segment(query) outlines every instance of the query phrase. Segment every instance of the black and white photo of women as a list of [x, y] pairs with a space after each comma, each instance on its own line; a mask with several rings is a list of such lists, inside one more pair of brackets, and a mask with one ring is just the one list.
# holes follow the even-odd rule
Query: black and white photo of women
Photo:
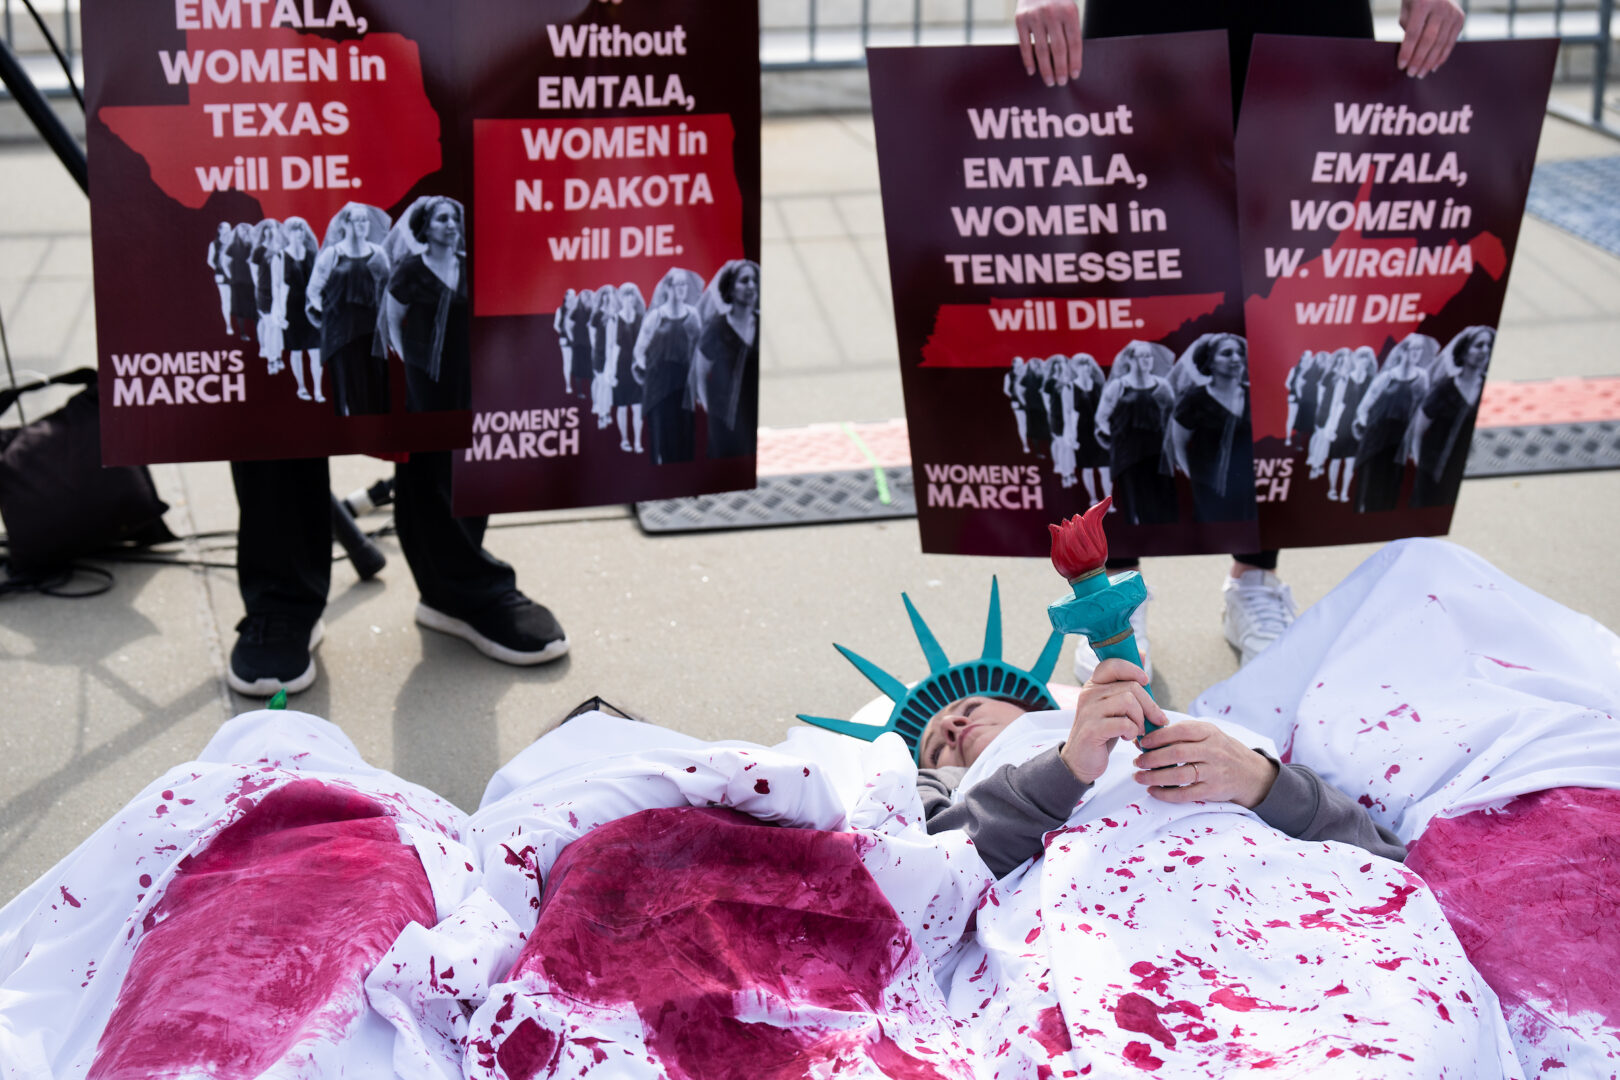
[[1284, 382], [1287, 392], [1287, 416], [1284, 448], [1292, 447], [1300, 410], [1301, 381], [1309, 374], [1316, 363], [1315, 354], [1310, 350], [1305, 350], [1300, 360], [1290, 370]]
[[[323, 373], [320, 348], [320, 330], [310, 320], [308, 314], [308, 284], [313, 274], [319, 246], [312, 229], [302, 217], [289, 217], [282, 225], [282, 274], [285, 290], [280, 309], [284, 320], [283, 343], [295, 379], [298, 399], [320, 403], [327, 401], [322, 389]], [[305, 363], [307, 356], [309, 373], [306, 382]]]
[[612, 396], [620, 438], [620, 451], [643, 454], [642, 434], [644, 421], [642, 384], [634, 370], [635, 349], [645, 318], [647, 307], [640, 289], [635, 283], [625, 283], [619, 289], [615, 326], [616, 342]]
[[1208, 334], [1198, 339], [1178, 364], [1171, 381], [1176, 390], [1171, 430], [1175, 461], [1191, 483], [1195, 520], [1202, 522], [1253, 520], [1257, 514], [1253, 491], [1254, 470], [1246, 340], [1233, 334]]
[[1327, 462], [1328, 492], [1329, 501], [1350, 502], [1350, 489], [1355, 470], [1359, 439], [1355, 432], [1355, 420], [1377, 369], [1377, 354], [1369, 347], [1363, 345], [1344, 357], [1330, 384], [1324, 384], [1322, 408], [1326, 410], [1326, 418], [1318, 427], [1314, 440], [1319, 440]]
[[386, 252], [373, 238], [386, 238], [389, 220], [381, 210], [364, 204], [349, 203], [335, 216], [328, 227], [308, 288], [310, 318], [321, 327], [321, 355], [332, 382], [334, 408], [338, 416], [386, 414], [390, 409], [387, 357], [383, 342], [382, 305], [390, 274]]
[[1159, 345], [1133, 340], [1115, 358], [1098, 407], [1096, 429], [1099, 441], [1108, 449], [1113, 486], [1114, 508], [1126, 523], [1135, 525], [1162, 524], [1176, 521], [1178, 514], [1176, 491], [1165, 443], [1174, 400], [1167, 376], [1173, 359], [1169, 349]]
[[409, 412], [457, 411], [471, 409], [470, 316], [463, 209], [460, 203], [443, 195], [419, 198], [407, 211], [389, 238], [387, 254], [392, 268], [384, 301], [390, 345], [403, 362]]
[[1300, 446], [1308, 449], [1317, 425], [1317, 406], [1322, 382], [1330, 372], [1332, 358], [1328, 352], [1316, 352], [1308, 368], [1304, 366], [1295, 383], [1298, 408], [1294, 428]]
[[207, 249], [207, 262], [220, 297], [221, 309], [227, 335], [233, 333], [231, 306], [231, 292], [228, 249], [234, 239], [234, 232], [229, 222], [220, 222], [217, 228], [216, 236]]
[[595, 303], [595, 293], [588, 289], [578, 291], [575, 305], [569, 316], [570, 352], [571, 361], [570, 378], [570, 394], [589, 401], [590, 384], [593, 374], [591, 336], [590, 331]]
[[1454, 505], [1471, 443], [1473, 429], [1494, 344], [1495, 330], [1487, 325], [1467, 328], [1452, 339], [1440, 356], [1433, 381], [1413, 421], [1412, 442], [1416, 475], [1410, 504], [1413, 508]]
[[250, 264], [255, 283], [256, 324], [255, 329], [260, 357], [265, 360], [268, 374], [274, 376], [282, 371], [283, 333], [286, 323], [285, 314], [286, 290], [282, 257], [282, 234], [280, 224], [272, 218], [257, 223], [253, 230], [253, 246], [250, 258]]
[[1088, 505], [1093, 505], [1112, 492], [1109, 452], [1097, 439], [1096, 418], [1103, 390], [1104, 376], [1100, 367], [1090, 354], [1078, 353], [1071, 357], [1067, 366], [1069, 374], [1068, 410], [1072, 418], [1067, 430], [1073, 445], [1074, 467], [1087, 494]]
[[1438, 343], [1427, 335], [1412, 333], [1393, 347], [1381, 369], [1369, 385], [1356, 412], [1353, 429], [1357, 441], [1354, 466], [1358, 478], [1356, 508], [1359, 513], [1394, 511], [1406, 472], [1406, 463], [1411, 450], [1407, 439], [1414, 415], [1426, 397], [1429, 386], [1428, 369], [1438, 352]]
[[1026, 359], [1015, 356], [1010, 371], [1004, 375], [1002, 383], [1003, 394], [1009, 401], [1023, 453], [1028, 454], [1032, 451], [1029, 444], [1027, 415], [1023, 403], [1022, 383], [1026, 367]]
[[615, 372], [612, 367], [612, 354], [617, 351], [617, 291], [612, 285], [604, 285], [596, 291], [593, 312], [590, 322], [590, 331], [592, 343], [592, 378], [590, 386], [591, 409], [597, 418], [598, 429], [606, 429], [612, 422], [612, 390], [611, 381]]
[[566, 290], [563, 303], [557, 310], [552, 323], [558, 338], [562, 367], [565, 394], [569, 396], [573, 395], [572, 341], [573, 315], [578, 303], [577, 291], [571, 288]]
[[1319, 365], [1320, 376], [1316, 383], [1316, 389], [1311, 399], [1313, 418], [1313, 430], [1307, 442], [1307, 461], [1311, 479], [1319, 479], [1325, 471], [1328, 458], [1328, 450], [1333, 437], [1330, 422], [1334, 395], [1348, 376], [1351, 354], [1349, 348], [1340, 348], [1330, 355], [1324, 367]]
[[1076, 482], [1073, 426], [1075, 418], [1069, 391], [1072, 380], [1067, 356], [1056, 354], [1045, 361], [1046, 374], [1045, 389], [1049, 417], [1053, 436], [1051, 446], [1054, 473], [1058, 476], [1061, 488], [1071, 488]]
[[756, 453], [758, 419], [760, 267], [751, 260], [735, 260], [723, 266], [703, 296], [704, 322], [694, 362], [693, 384], [697, 403], [704, 409], [707, 426], [706, 456], [710, 459], [749, 457]]
[[1039, 459], [1047, 456], [1052, 435], [1045, 393], [1045, 377], [1046, 363], [1036, 358], [1029, 358], [1026, 363], [1023, 376], [1020, 380], [1021, 394], [1027, 426], [1026, 452], [1032, 452]]
[[227, 272], [231, 291], [230, 312], [233, 333], [243, 341], [252, 341], [258, 316], [255, 281], [251, 259], [254, 247], [252, 227], [244, 222], [237, 225], [226, 251], [228, 261]]
[[702, 290], [702, 281], [693, 271], [676, 268], [668, 271], [657, 287], [635, 347], [634, 369], [642, 372], [643, 406], [650, 455], [655, 464], [689, 462], [695, 457], [695, 424], [689, 389], [694, 356], [703, 327], [692, 303]]

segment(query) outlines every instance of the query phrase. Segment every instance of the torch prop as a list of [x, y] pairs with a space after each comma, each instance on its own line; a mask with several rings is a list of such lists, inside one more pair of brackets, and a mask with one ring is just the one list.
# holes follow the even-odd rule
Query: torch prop
[[[1057, 525], [1050, 525], [1053, 566], [1070, 585], [1072, 594], [1050, 604], [1046, 612], [1055, 631], [1085, 637], [1100, 660], [1117, 656], [1140, 666], [1141, 660], [1129, 618], [1146, 600], [1146, 586], [1135, 570], [1111, 576], [1104, 571], [1108, 553], [1103, 521], [1112, 502], [1109, 496], [1083, 513]], [[1156, 730], [1157, 725], [1146, 723], [1146, 732]]]

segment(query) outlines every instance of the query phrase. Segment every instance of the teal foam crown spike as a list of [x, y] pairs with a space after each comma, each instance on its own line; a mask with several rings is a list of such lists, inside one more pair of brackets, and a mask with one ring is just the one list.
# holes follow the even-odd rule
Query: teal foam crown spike
[[901, 594], [910, 620], [930, 670], [928, 675], [911, 686], [841, 644], [834, 647], [895, 704], [886, 725], [878, 725], [800, 714], [799, 718], [807, 723], [869, 742], [889, 731], [899, 734], [916, 757], [924, 728], [932, 717], [951, 702], [978, 695], [1010, 699], [1039, 710], [1059, 708], [1046, 687], [1062, 649], [1063, 633], [1054, 629], [1034, 666], [1026, 671], [1002, 659], [1002, 626], [998, 581], [993, 577], [983, 649], [979, 659], [952, 664], [936, 638], [906, 594]]

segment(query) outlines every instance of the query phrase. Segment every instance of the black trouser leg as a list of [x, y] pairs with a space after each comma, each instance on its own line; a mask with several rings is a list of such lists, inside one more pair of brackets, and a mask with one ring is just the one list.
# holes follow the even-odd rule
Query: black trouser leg
[[416, 453], [396, 468], [395, 520], [400, 542], [424, 603], [456, 618], [481, 609], [517, 587], [513, 568], [481, 548], [488, 517], [454, 518], [451, 509], [451, 452]]
[[1232, 554], [1234, 561], [1270, 571], [1275, 571], [1278, 564], [1279, 549], [1274, 549], [1248, 554]]
[[238, 552], [237, 557], [239, 587], [248, 615], [285, 614], [313, 624], [324, 610], [331, 576], [332, 550], [330, 486], [327, 458], [233, 462], [231, 468], [239, 506]]

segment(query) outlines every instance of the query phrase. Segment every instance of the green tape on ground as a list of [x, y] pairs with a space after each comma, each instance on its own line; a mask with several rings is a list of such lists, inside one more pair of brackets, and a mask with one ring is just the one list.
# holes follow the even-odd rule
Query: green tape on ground
[[891, 504], [891, 496], [885, 471], [872, 451], [849, 422], [842, 422], [841, 429], [860, 451], [872, 468], [880, 503], [886, 506]]

